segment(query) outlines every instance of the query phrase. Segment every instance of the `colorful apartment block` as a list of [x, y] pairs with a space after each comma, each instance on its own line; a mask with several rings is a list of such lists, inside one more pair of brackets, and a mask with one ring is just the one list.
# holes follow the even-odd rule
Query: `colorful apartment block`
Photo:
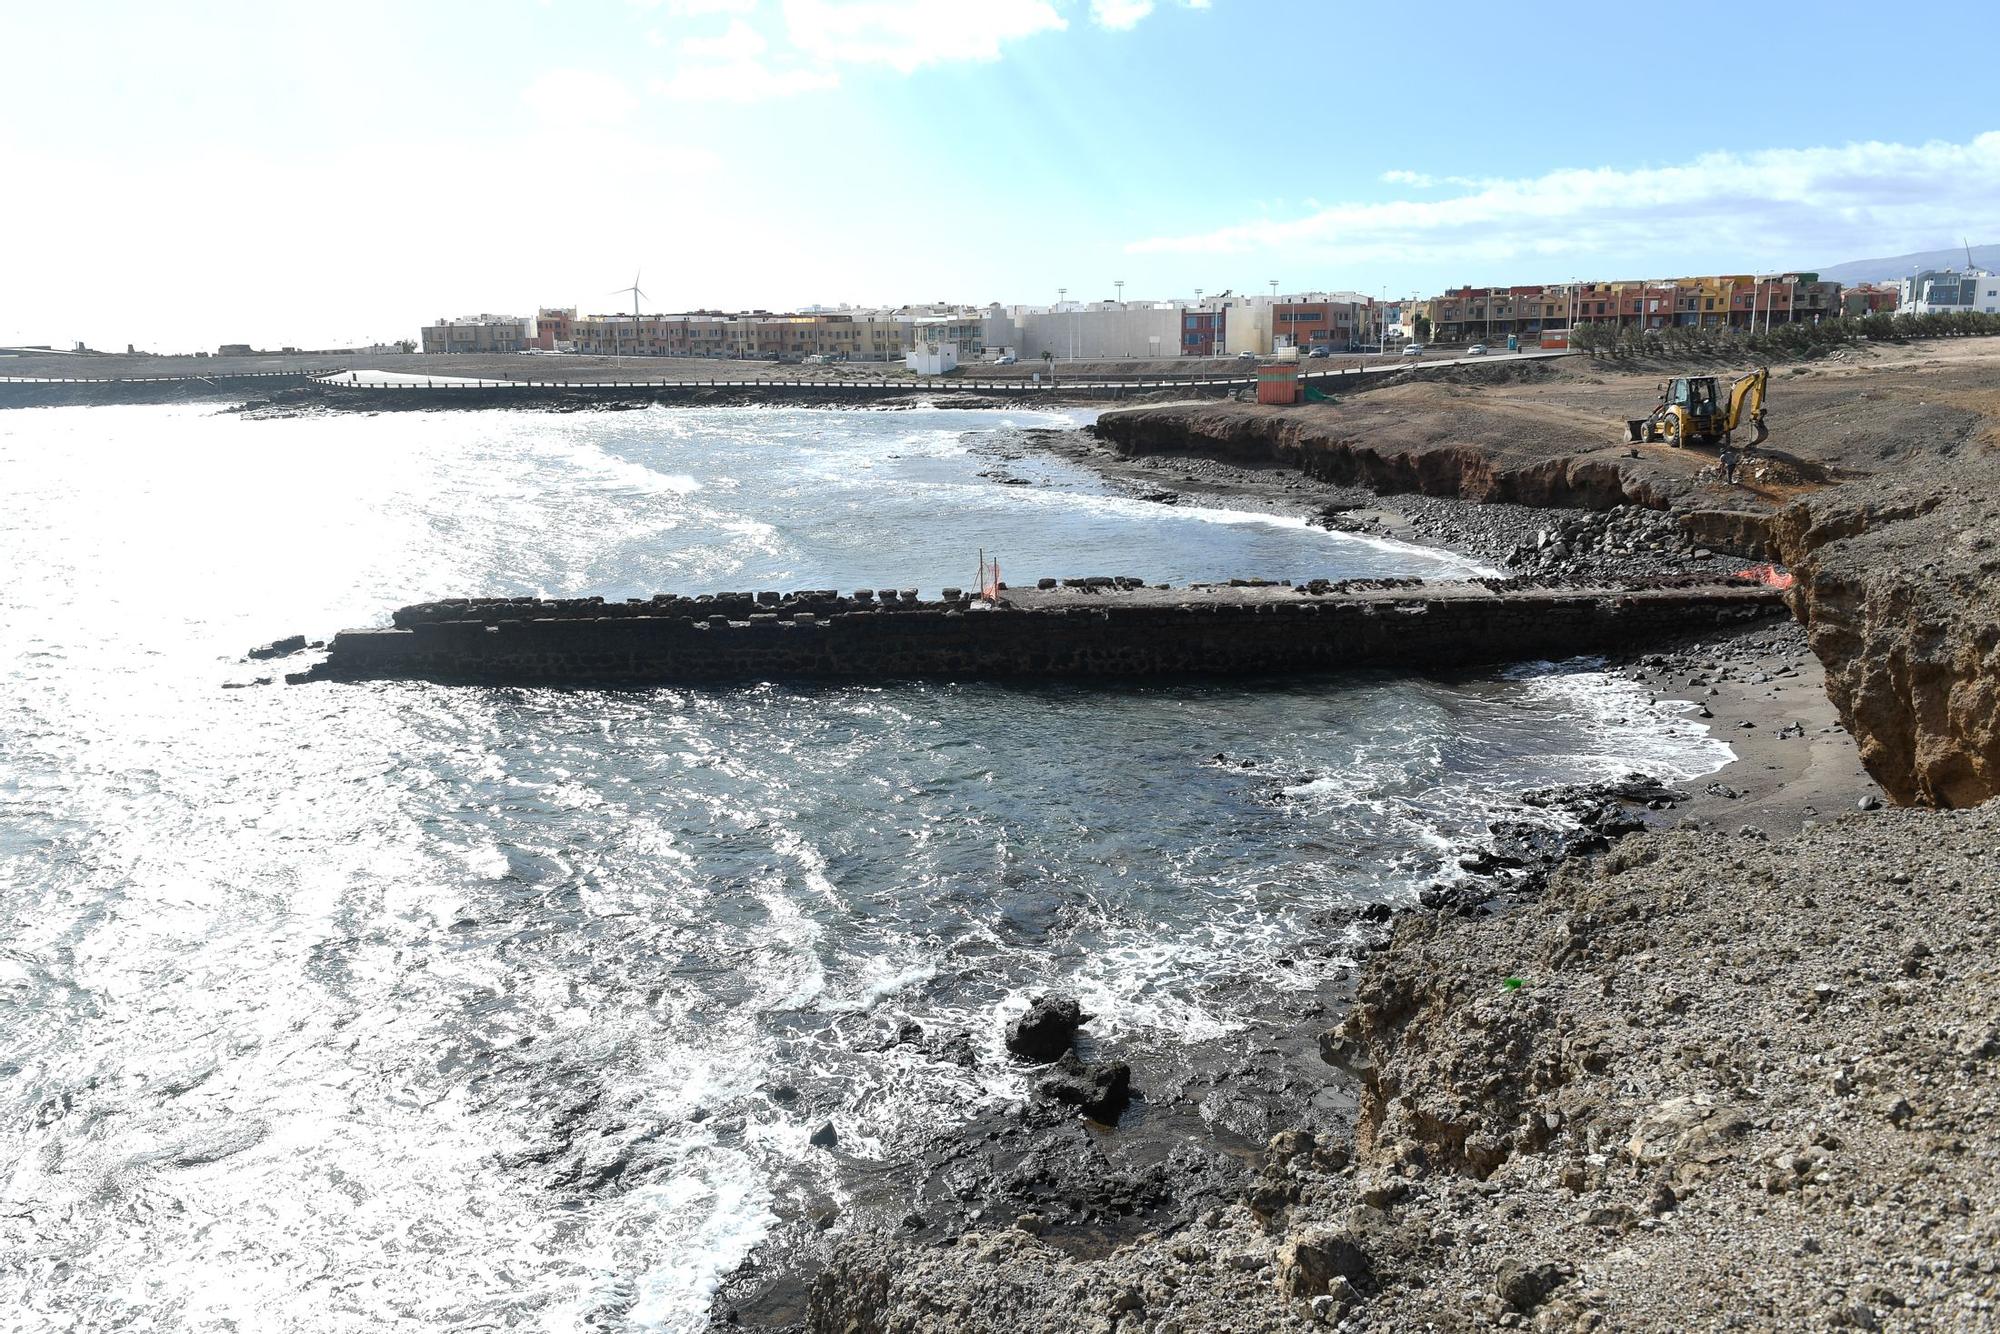
[[1280, 343], [1304, 350], [1319, 349], [1346, 351], [1358, 347], [1366, 335], [1366, 304], [1349, 300], [1309, 299], [1273, 302], [1271, 311], [1273, 338]]

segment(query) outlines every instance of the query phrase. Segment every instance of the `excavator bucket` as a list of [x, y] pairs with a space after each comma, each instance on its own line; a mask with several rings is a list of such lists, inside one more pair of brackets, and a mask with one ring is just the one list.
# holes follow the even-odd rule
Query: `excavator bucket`
[[1627, 443], [1642, 443], [1646, 441], [1649, 419], [1628, 419], [1626, 423], [1627, 431]]
[[1769, 431], [1763, 419], [1760, 417], [1754, 420], [1755, 435], [1749, 446], [1754, 448], [1763, 443], [1769, 436]]

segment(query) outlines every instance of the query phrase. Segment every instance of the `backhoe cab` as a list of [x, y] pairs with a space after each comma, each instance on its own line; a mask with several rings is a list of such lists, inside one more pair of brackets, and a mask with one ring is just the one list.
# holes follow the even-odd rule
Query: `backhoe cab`
[[1695, 445], [1728, 446], [1733, 433], [1747, 420], [1756, 432], [1747, 447], [1753, 448], [1769, 437], [1763, 414], [1769, 369], [1763, 368], [1735, 380], [1723, 395], [1716, 376], [1677, 377], [1666, 386], [1659, 403], [1649, 417], [1627, 421], [1627, 441], [1633, 443], [1666, 442], [1676, 447]]

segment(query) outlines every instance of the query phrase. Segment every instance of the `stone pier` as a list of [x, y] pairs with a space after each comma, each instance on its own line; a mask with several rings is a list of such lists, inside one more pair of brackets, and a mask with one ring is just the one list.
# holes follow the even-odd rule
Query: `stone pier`
[[633, 686], [737, 681], [919, 677], [1040, 679], [1311, 672], [1380, 667], [1426, 671], [1635, 648], [1672, 635], [1785, 613], [1780, 593], [1752, 582], [1680, 579], [1580, 585], [1528, 579], [1433, 583], [1413, 580], [1288, 584], [1248, 581], [1169, 588], [1126, 578], [1093, 578], [1004, 591], [992, 604], [955, 589], [928, 600], [910, 589], [657, 595], [646, 600], [464, 598], [403, 608], [390, 628], [341, 631], [323, 661], [290, 682], [403, 678], [459, 683]]

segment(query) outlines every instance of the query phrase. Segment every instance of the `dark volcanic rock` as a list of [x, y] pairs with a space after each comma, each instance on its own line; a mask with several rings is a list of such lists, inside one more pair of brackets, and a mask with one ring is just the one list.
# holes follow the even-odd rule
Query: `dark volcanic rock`
[[1108, 1062], [1086, 1065], [1071, 1051], [1064, 1051], [1037, 1087], [1041, 1094], [1056, 1101], [1077, 1106], [1093, 1120], [1114, 1125], [1128, 1105], [1130, 1093], [1130, 1068], [1123, 1062]]
[[266, 660], [285, 656], [302, 651], [308, 646], [304, 635], [291, 635], [251, 649], [247, 655], [252, 660]]
[[1052, 994], [1034, 1000], [1026, 1013], [1011, 1026], [1006, 1041], [1007, 1049], [1018, 1057], [1037, 1062], [1054, 1061], [1068, 1050], [1076, 1030], [1088, 1019], [1075, 997], [1063, 994]]
[[1511, 1261], [1502, 1265], [1496, 1277], [1495, 1292], [1506, 1305], [1522, 1313], [1530, 1312], [1542, 1304], [1565, 1280], [1563, 1272], [1553, 1263], [1527, 1264]]

